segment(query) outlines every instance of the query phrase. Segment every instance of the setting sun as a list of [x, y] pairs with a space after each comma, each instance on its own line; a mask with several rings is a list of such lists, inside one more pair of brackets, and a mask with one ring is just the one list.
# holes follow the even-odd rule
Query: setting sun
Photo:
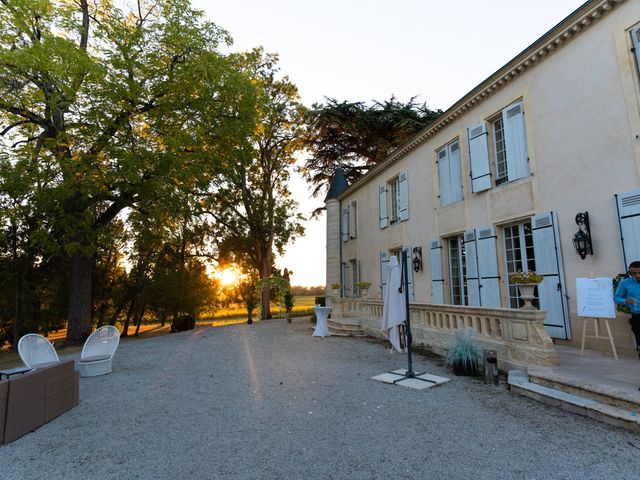
[[239, 271], [234, 267], [230, 267], [216, 273], [216, 275], [220, 281], [223, 286], [228, 286], [233, 284], [237, 282], [239, 278]]

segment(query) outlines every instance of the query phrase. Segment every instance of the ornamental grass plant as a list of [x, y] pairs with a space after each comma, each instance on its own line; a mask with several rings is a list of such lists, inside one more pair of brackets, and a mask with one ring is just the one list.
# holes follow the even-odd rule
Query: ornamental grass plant
[[480, 355], [480, 350], [477, 344], [477, 332], [471, 328], [464, 329], [460, 328], [455, 330], [455, 342], [447, 352], [446, 357], [446, 365], [453, 367], [454, 374], [458, 375], [479, 376], [478, 359]]

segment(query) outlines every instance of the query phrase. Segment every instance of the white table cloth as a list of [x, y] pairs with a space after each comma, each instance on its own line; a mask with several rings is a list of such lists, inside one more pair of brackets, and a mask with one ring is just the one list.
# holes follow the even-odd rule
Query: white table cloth
[[331, 313], [332, 309], [331, 307], [320, 307], [318, 306], [313, 308], [315, 312], [317, 321], [316, 322], [316, 326], [313, 333], [313, 336], [319, 336], [321, 337], [330, 336], [328, 328], [328, 315]]

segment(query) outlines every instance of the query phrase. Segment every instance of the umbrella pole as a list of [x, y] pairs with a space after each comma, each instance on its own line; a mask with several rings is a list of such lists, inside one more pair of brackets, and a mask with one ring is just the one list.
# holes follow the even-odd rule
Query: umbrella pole
[[412, 368], [412, 335], [410, 325], [410, 315], [408, 281], [407, 258], [407, 252], [404, 248], [402, 251], [402, 267], [403, 275], [402, 282], [404, 286], [405, 304], [405, 332], [407, 343], [407, 351], [408, 367], [405, 376], [408, 378], [415, 378], [416, 375]]

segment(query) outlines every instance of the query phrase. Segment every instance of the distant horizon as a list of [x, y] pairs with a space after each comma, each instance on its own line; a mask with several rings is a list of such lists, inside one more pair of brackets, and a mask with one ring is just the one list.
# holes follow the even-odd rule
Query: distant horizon
[[[230, 51], [244, 51], [260, 46], [279, 55], [281, 72], [298, 87], [303, 104], [323, 103], [326, 96], [341, 101], [384, 101], [394, 96], [403, 103], [413, 97], [430, 108], [445, 110], [586, 2], [579, 0], [541, 0], [534, 2], [452, 0], [448, 3], [417, 0], [403, 0], [392, 5], [385, 0], [326, 0], [321, 3], [296, 2], [292, 0], [237, 0], [232, 3], [222, 0], [191, 0], [193, 6], [206, 12], [209, 19], [228, 32], [235, 42]], [[292, 281], [304, 286], [325, 285], [326, 221], [323, 214], [318, 218], [305, 222], [306, 235], [287, 246], [285, 255], [277, 258], [277, 266], [295, 271]], [[320, 198], [311, 198], [309, 187], [298, 174], [293, 174], [290, 186], [303, 214], [308, 215], [323, 202]]]

